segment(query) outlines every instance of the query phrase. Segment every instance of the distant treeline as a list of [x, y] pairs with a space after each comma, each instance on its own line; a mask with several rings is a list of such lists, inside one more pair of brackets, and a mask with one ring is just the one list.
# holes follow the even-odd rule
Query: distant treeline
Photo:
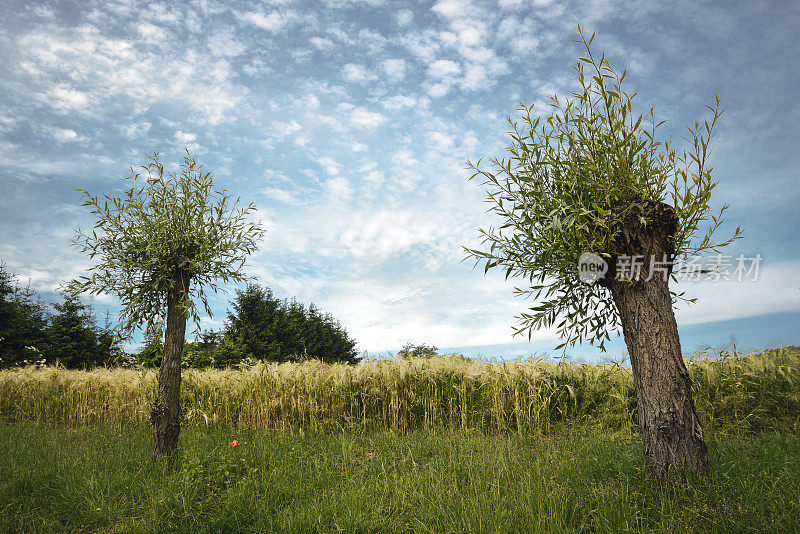
[[[146, 331], [144, 347], [136, 353], [125, 353], [108, 317], [100, 327], [91, 308], [76, 298], [63, 294], [62, 302], [47, 306], [30, 286], [23, 286], [0, 263], [0, 367], [36, 364], [59, 364], [68, 368], [90, 368], [100, 366], [135, 366], [152, 367], [160, 364], [163, 347], [163, 329], [157, 326]], [[283, 362], [316, 359], [326, 362], [356, 363], [359, 359], [354, 342], [339, 322], [313, 305], [306, 306], [294, 300], [278, 300], [270, 289], [253, 284], [235, 293], [223, 330], [202, 332], [196, 341], [185, 344], [182, 362], [185, 367], [226, 367], [248, 362], [262, 361]]]

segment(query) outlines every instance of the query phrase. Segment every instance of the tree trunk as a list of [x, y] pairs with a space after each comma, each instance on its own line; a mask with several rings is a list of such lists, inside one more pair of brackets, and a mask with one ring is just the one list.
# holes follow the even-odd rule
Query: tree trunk
[[190, 279], [187, 271], [180, 269], [174, 275], [174, 285], [167, 296], [167, 316], [163, 357], [159, 371], [157, 397], [150, 416], [153, 429], [153, 460], [161, 458], [167, 459], [171, 464], [176, 458], [180, 428], [180, 396], [181, 374], [181, 356], [184, 343], [187, 318], [185, 304], [188, 294]]
[[[630, 217], [616, 243], [616, 255], [612, 260], [612, 268], [603, 283], [611, 292], [619, 313], [632, 367], [644, 448], [644, 457], [648, 470], [659, 478], [674, 479], [685, 473], [691, 472], [708, 475], [707, 449], [691, 393], [691, 381], [683, 359], [673, 307], [668, 285], [671, 266], [654, 262], [672, 261], [671, 239], [676, 227], [674, 212], [671, 207], [663, 203], [653, 204], [653, 221], [646, 226], [641, 224], [637, 215]], [[632, 257], [636, 255], [643, 256], [641, 272], [638, 276], [632, 268], [628, 273], [629, 281], [616, 279], [623, 256]], [[625, 267], [632, 265], [629, 260], [625, 259]]]

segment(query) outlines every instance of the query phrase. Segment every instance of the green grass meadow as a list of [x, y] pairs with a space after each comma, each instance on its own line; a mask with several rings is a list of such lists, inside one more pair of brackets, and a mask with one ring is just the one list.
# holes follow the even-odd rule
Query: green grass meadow
[[473, 433], [282, 434], [252, 431], [190, 430], [182, 434], [180, 459], [172, 472], [149, 460], [149, 434], [145, 431], [71, 429], [23, 424], [2, 426], [0, 481], [0, 529], [9, 532], [641, 532], [796, 532], [800, 510], [800, 436], [773, 432], [749, 438], [733, 437], [710, 442], [711, 481], [693, 480], [678, 487], [662, 486], [644, 474], [640, 442], [594, 434], [570, 434], [534, 439]]
[[34, 367], [0, 371], [0, 532], [738, 532], [800, 532], [800, 350], [785, 349], [746, 356], [695, 357], [689, 362], [698, 410], [706, 430], [712, 477], [663, 486], [645, 473], [629, 369], [615, 364], [597, 366], [530, 361], [505, 364], [448, 358], [420, 361], [374, 361], [350, 367], [315, 363], [264, 365], [242, 370], [185, 372], [182, 389], [184, 422], [179, 457], [173, 469], [150, 461], [151, 439], [146, 417], [155, 377], [151, 371], [109, 370], [81, 371]]

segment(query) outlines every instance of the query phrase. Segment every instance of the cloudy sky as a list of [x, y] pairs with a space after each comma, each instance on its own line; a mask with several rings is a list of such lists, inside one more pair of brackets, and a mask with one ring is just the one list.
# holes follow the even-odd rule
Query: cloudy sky
[[[532, 342], [511, 336], [515, 316], [531, 304], [513, 297], [513, 285], [466, 262], [460, 247], [477, 244], [477, 227], [492, 224], [480, 185], [467, 180], [466, 160], [502, 154], [508, 142], [506, 119], [519, 101], [545, 106], [547, 95], [568, 93], [574, 86], [571, 68], [581, 50], [572, 40], [578, 24], [597, 35], [594, 47], [628, 70], [627, 88], [639, 91], [640, 111], [655, 106], [657, 117], [669, 121], [661, 132], [678, 140], [718, 92], [726, 110], [711, 156], [719, 181], [714, 204], [732, 204], [723, 233], [740, 224], [747, 233], [729, 252], [763, 256], [758, 282], [708, 282], [684, 284], [688, 293], [701, 299], [695, 306], [677, 310], [685, 348], [726, 342], [732, 332], [747, 346], [800, 342], [800, 248], [798, 244], [800, 191], [800, 109], [798, 105], [800, 4], [794, 2], [600, 1], [501, 0], [497, 3], [451, 0], [410, 2], [371, 0], [240, 2], [143, 2], [124, 0], [39, 3], [3, 0], [0, 16], [0, 260], [52, 301], [59, 284], [81, 273], [90, 263], [69, 246], [74, 227], [91, 223], [74, 188], [118, 195], [129, 166], [143, 163], [146, 154], [157, 149], [166, 161], [177, 162], [185, 146], [213, 173], [217, 184], [255, 203], [268, 233], [247, 271], [280, 295], [314, 303], [341, 319], [361, 348], [375, 355], [409, 341], [502, 358], [550, 350], [557, 342], [551, 331], [534, 332]], [[218, 328], [224, 319], [227, 295], [214, 300], [215, 317], [203, 319], [205, 328]], [[115, 309], [112, 298], [96, 299], [97, 310]]]

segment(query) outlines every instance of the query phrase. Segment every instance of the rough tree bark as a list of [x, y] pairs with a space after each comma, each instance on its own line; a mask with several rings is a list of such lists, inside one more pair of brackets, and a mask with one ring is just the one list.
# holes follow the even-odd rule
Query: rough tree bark
[[181, 374], [181, 358], [185, 337], [187, 316], [184, 304], [188, 295], [190, 280], [190, 276], [186, 270], [179, 268], [173, 277], [174, 285], [167, 296], [167, 316], [163, 357], [159, 371], [157, 397], [151, 412], [150, 418], [153, 429], [153, 461], [162, 458], [172, 463], [176, 458], [180, 427], [180, 396]]
[[[692, 396], [690, 379], [683, 357], [668, 284], [671, 266], [666, 272], [654, 263], [672, 259], [671, 238], [676, 230], [676, 220], [672, 207], [664, 203], [651, 204], [653, 222], [646, 226], [641, 224], [638, 214], [632, 214], [625, 222], [623, 230], [615, 242], [615, 255], [610, 262], [609, 271], [602, 283], [610, 290], [620, 315], [624, 336], [631, 362], [643, 441], [646, 466], [651, 473], [660, 478], [673, 479], [690, 472], [708, 475], [707, 448]], [[615, 279], [617, 264], [622, 256], [643, 256], [640, 276], [633, 276], [633, 283]]]

